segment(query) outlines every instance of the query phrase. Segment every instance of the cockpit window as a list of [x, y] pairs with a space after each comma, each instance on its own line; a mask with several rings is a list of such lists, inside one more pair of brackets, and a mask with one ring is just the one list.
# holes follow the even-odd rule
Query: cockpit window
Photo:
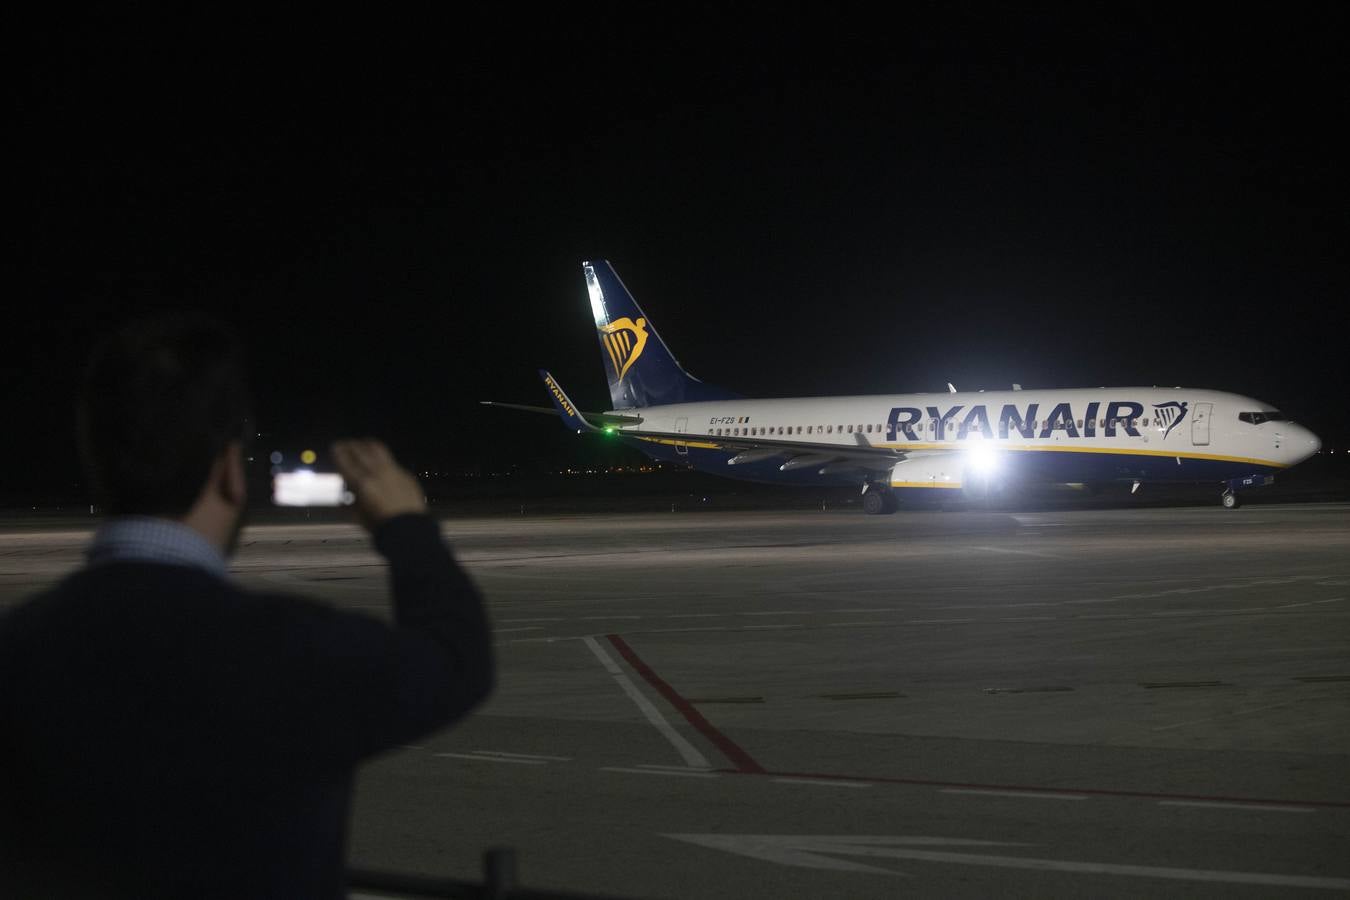
[[1258, 425], [1269, 422], [1289, 421], [1288, 417], [1279, 411], [1270, 410], [1268, 411], [1246, 412], [1239, 413], [1239, 420], [1254, 425]]

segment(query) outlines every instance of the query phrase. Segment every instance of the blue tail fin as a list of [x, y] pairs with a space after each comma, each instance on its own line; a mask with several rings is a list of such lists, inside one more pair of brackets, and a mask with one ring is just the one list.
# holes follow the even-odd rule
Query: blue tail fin
[[582, 264], [614, 410], [687, 402], [734, 399], [737, 395], [703, 383], [683, 370], [609, 263], [600, 260]]

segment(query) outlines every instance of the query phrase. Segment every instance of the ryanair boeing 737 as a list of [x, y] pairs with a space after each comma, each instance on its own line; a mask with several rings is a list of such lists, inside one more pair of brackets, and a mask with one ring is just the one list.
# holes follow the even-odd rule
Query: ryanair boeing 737
[[605, 260], [582, 265], [613, 408], [603, 412], [580, 412], [550, 373], [541, 370], [554, 409], [487, 402], [491, 405], [558, 414], [575, 432], [613, 432], [657, 460], [682, 462], [702, 471], [746, 480], [811, 485], [860, 485], [867, 514], [893, 513], [899, 491], [956, 491], [978, 496], [1011, 482], [1094, 483], [1211, 483], [1222, 489], [1223, 506], [1238, 508], [1242, 490], [1272, 483], [1274, 473], [1305, 460], [1321, 447], [1317, 436], [1260, 400], [1212, 390], [1148, 387], [943, 393], [809, 398], [749, 399], [699, 381], [680, 366], [612, 267]]

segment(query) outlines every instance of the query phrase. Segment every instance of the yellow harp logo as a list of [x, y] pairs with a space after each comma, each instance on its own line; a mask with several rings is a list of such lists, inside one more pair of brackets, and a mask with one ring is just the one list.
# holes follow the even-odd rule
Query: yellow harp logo
[[646, 322], [644, 318], [638, 318], [635, 323], [627, 316], [600, 327], [602, 341], [610, 357], [620, 382], [641, 355], [648, 337], [645, 328]]

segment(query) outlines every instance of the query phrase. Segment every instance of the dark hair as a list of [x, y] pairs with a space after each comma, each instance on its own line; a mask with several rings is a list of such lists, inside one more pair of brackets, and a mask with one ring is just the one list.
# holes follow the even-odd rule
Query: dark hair
[[95, 351], [86, 370], [77, 405], [78, 436], [82, 459], [97, 501], [113, 514], [183, 515], [191, 508], [206, 482], [213, 463], [232, 441], [247, 439], [250, 414], [242, 348], [233, 330], [202, 314], [177, 313], [131, 323], [103, 341]]

